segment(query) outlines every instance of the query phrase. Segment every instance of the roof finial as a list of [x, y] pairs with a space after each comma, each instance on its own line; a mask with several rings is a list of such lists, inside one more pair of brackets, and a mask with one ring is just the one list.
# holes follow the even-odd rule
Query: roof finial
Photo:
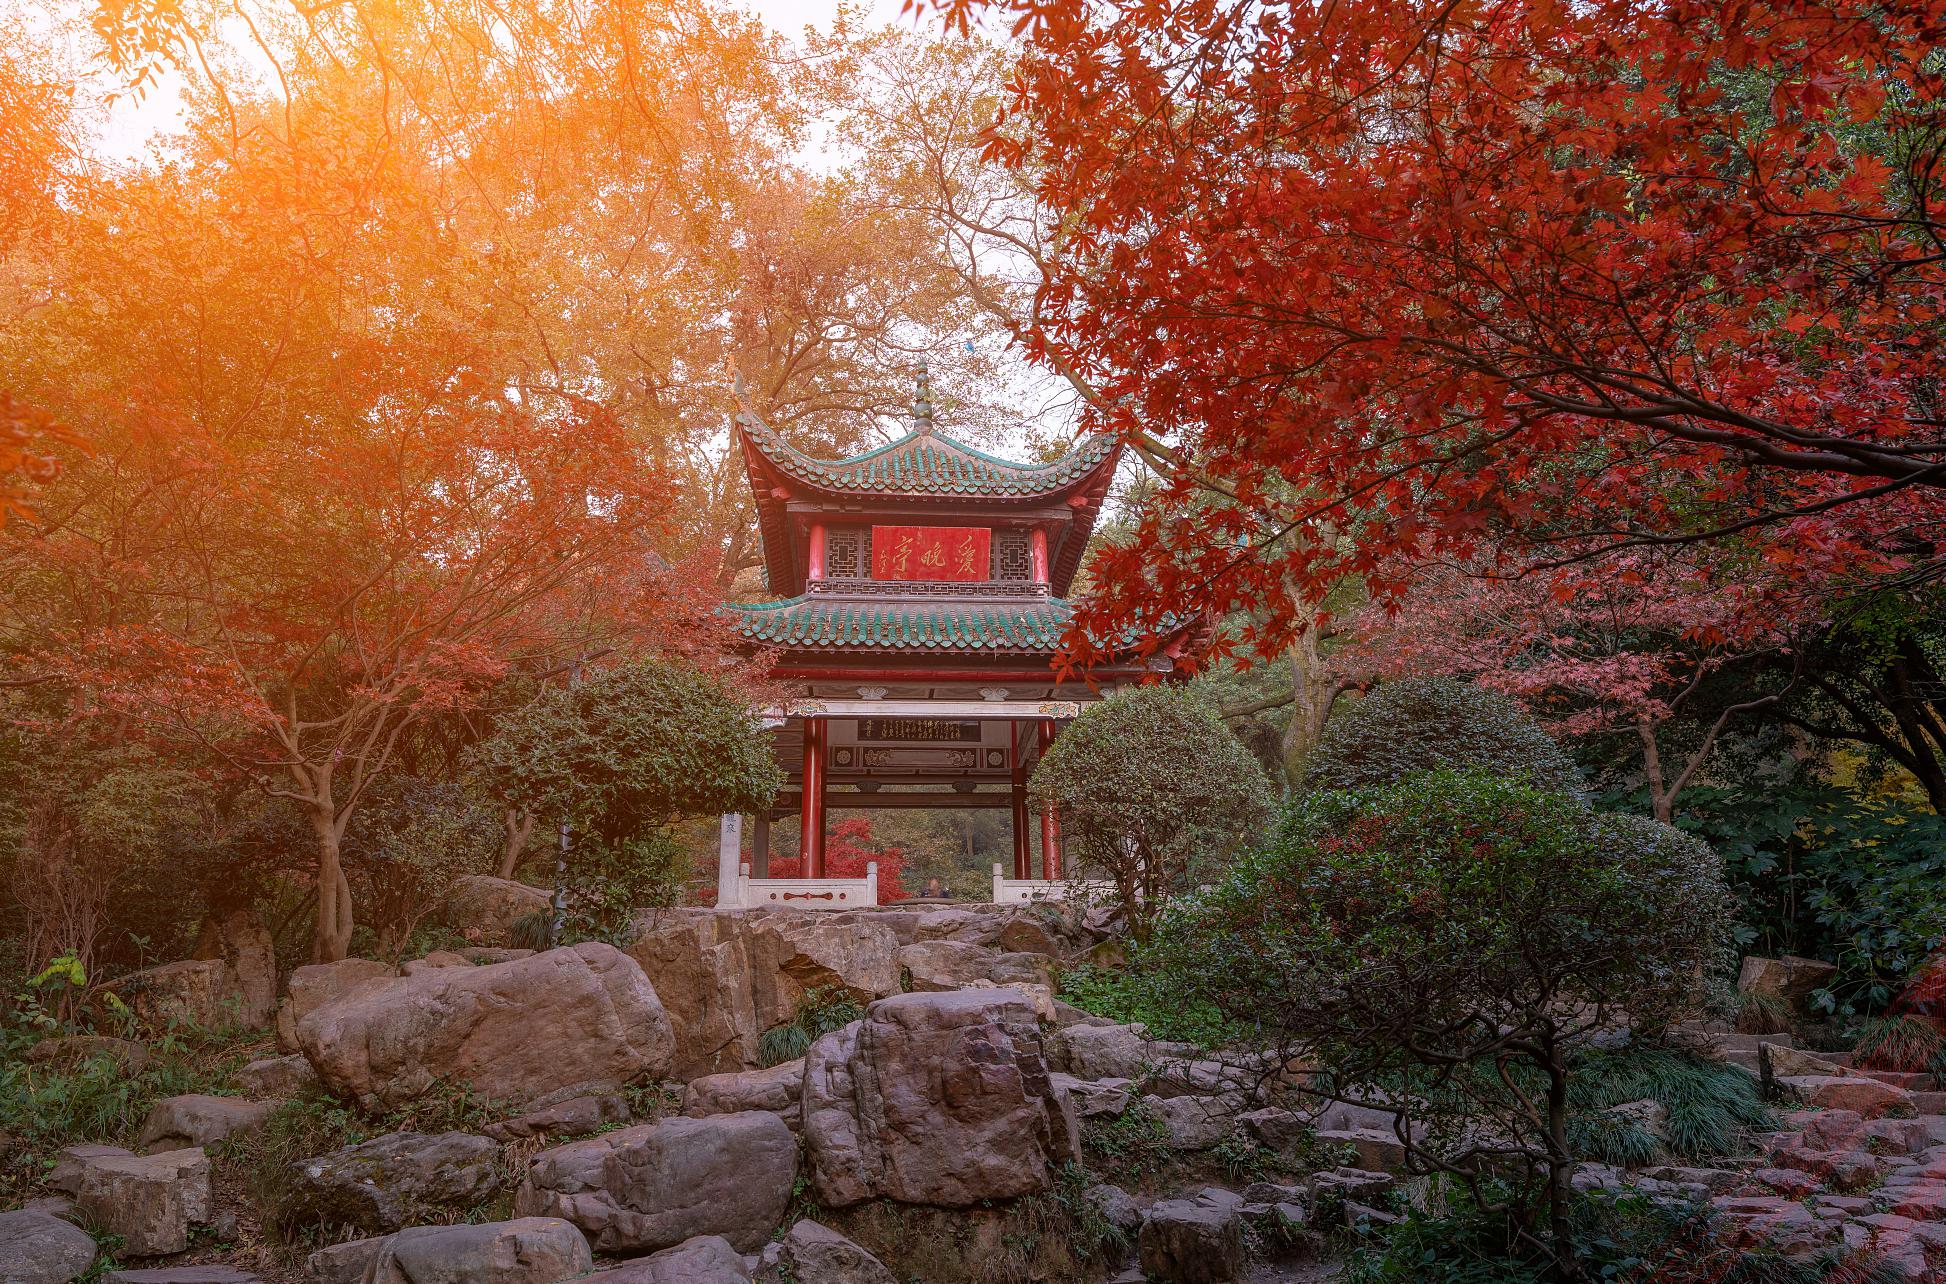
[[933, 421], [933, 408], [931, 397], [929, 370], [927, 363], [922, 359], [919, 364], [916, 383], [915, 401], [912, 407], [912, 416], [915, 431], [923, 433], [931, 431]]

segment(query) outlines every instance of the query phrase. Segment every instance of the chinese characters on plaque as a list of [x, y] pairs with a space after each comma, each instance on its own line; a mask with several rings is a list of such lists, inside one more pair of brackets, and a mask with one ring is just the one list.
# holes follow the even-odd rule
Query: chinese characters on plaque
[[988, 580], [991, 532], [987, 527], [872, 526], [872, 579], [886, 581], [931, 581], [962, 582]]

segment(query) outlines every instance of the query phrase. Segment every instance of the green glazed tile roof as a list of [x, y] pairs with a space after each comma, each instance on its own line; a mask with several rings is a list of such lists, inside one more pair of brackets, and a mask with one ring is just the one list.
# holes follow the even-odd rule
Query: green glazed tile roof
[[1103, 435], [1090, 435], [1059, 460], [1046, 464], [1025, 464], [993, 456], [932, 430], [914, 431], [887, 445], [844, 460], [820, 460], [798, 451], [765, 425], [746, 414], [739, 421], [750, 442], [781, 471], [819, 490], [857, 494], [1031, 498], [1059, 492], [1084, 477], [1117, 449], [1115, 440]]
[[800, 650], [911, 650], [945, 652], [1027, 652], [1053, 654], [1073, 613], [1064, 599], [1004, 602], [899, 602], [815, 600], [802, 596], [771, 603], [726, 605], [721, 609], [734, 620], [738, 636], [753, 644]]

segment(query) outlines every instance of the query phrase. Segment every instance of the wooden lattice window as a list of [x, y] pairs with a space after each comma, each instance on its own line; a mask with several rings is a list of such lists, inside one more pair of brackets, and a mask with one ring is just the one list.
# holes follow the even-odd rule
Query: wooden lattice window
[[860, 579], [868, 577], [871, 563], [871, 533], [869, 527], [841, 527], [828, 530], [826, 534], [826, 578]]
[[1032, 578], [1029, 536], [1026, 531], [1014, 529], [996, 529], [992, 538], [990, 579], [997, 581], [1027, 581]]

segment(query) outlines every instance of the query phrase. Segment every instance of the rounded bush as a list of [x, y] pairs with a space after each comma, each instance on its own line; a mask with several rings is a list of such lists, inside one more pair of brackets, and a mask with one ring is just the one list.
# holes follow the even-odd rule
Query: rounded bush
[[1514, 700], [1497, 693], [1447, 678], [1413, 678], [1385, 683], [1359, 702], [1333, 716], [1305, 764], [1301, 783], [1305, 789], [1359, 792], [1390, 786], [1415, 773], [1445, 769], [1480, 771], [1547, 791], [1584, 798], [1584, 781], [1571, 759]]

